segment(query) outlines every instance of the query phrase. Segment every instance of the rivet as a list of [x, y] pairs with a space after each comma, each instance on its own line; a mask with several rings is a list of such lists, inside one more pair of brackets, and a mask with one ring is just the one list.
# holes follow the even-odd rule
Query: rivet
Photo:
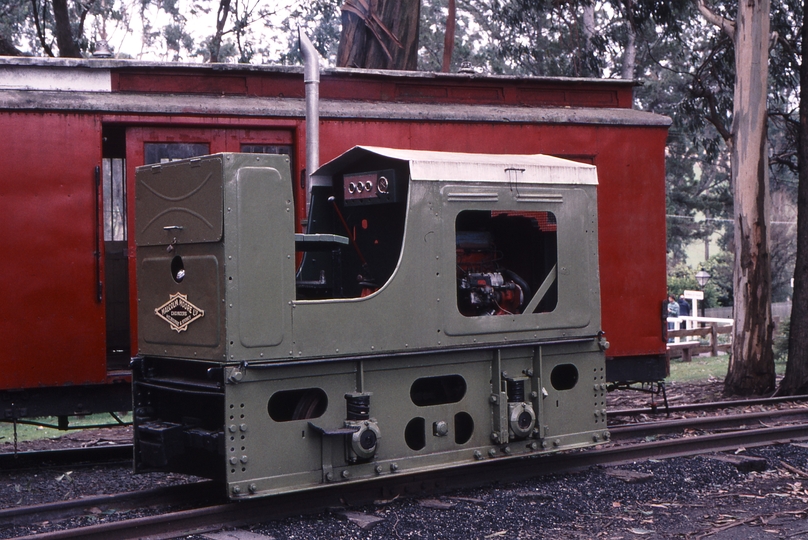
[[557, 447], [560, 445], [561, 441], [559, 439], [555, 439], [553, 442], [553, 444], [556, 448]]
[[345, 479], [349, 478], [350, 474], [351, 473], [347, 470], [343, 470], [341, 473], [342, 478]]
[[237, 430], [237, 429], [236, 425], [230, 425], [229, 428], [228, 428], [231, 433], [235, 433]]
[[495, 395], [491, 395], [489, 399], [490, 403], [494, 404], [497, 403], [498, 399], [499, 398]]
[[400, 468], [399, 467], [397, 464], [398, 463], [392, 463], [390, 466], [391, 471], [395, 472], [396, 471]]
[[532, 442], [530, 445], [530, 448], [535, 451], [536, 450], [538, 449], [538, 444], [536, 442]]
[[235, 465], [238, 463], [238, 459], [234, 456], [230, 458], [229, 461], [231, 465]]
[[381, 465], [377, 465], [375, 468], [375, 472], [378, 474], [380, 474], [383, 472], [383, 468]]
[[474, 458], [478, 460], [481, 460], [483, 457], [482, 453], [478, 450], [474, 452]]
[[242, 423], [241, 425], [240, 423], [239, 429], [240, 431], [245, 432], [247, 431], [247, 424]]
[[491, 457], [495, 457], [497, 453], [497, 450], [493, 448], [488, 450], [488, 455]]
[[244, 455], [243, 455], [240, 460], [242, 464], [246, 464], [248, 461], [248, 456]]
[[238, 486], [234, 486], [232, 492], [237, 495], [241, 493], [241, 488]]
[[252, 483], [253, 484], [250, 484], [248, 488], [249, 492], [253, 494], [257, 492], [257, 488], [256, 484]]
[[505, 446], [502, 451], [507, 455], [510, 455], [512, 452], [511, 448], [509, 446]]
[[331, 472], [327, 472], [325, 476], [326, 481], [330, 482], [331, 481], [333, 480], [333, 475]]

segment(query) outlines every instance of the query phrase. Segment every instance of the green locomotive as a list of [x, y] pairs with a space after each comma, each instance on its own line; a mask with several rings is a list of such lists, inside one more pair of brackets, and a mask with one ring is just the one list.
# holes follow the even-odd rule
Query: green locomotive
[[604, 352], [608, 344], [601, 333], [595, 166], [540, 155], [486, 155], [356, 147], [318, 169], [311, 179], [311, 200], [306, 233], [295, 233], [291, 176], [288, 157], [278, 155], [222, 154], [138, 168], [136, 182], [136, 222], [139, 356], [133, 361], [135, 471], [176, 471], [223, 481], [231, 498], [245, 498], [491, 460], [535, 455], [607, 441]]

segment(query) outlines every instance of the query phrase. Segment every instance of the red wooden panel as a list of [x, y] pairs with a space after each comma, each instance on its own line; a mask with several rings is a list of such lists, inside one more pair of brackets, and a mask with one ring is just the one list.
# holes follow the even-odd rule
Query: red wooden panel
[[198, 74], [168, 73], [133, 73], [123, 72], [118, 74], [115, 89], [121, 91], [149, 93], [191, 93], [233, 95], [247, 95], [247, 81], [245, 75], [211, 76], [203, 72]]
[[0, 116], [5, 135], [0, 141], [0, 153], [3, 157], [0, 185], [0, 249], [4, 255], [0, 264], [0, 374], [0, 389], [104, 382], [106, 373], [104, 305], [97, 298], [96, 243], [97, 217], [95, 213], [96, 195], [94, 169], [101, 164], [101, 125], [94, 116], [83, 115], [3, 112]]
[[[434, 74], [433, 78], [398, 76], [392, 77], [371, 73], [330, 71], [321, 74], [320, 96], [324, 99], [375, 101], [391, 100], [414, 103], [432, 102], [548, 106], [603, 107], [632, 108], [633, 82], [611, 81], [606, 86], [603, 82], [569, 81], [550, 79], [468, 79], [450, 75]], [[304, 97], [304, 86], [301, 73], [255, 72], [212, 72], [208, 69], [184, 72], [166, 68], [145, 71], [138, 69], [119, 69], [112, 72], [112, 90], [124, 92], [241, 95], [272, 97]]]

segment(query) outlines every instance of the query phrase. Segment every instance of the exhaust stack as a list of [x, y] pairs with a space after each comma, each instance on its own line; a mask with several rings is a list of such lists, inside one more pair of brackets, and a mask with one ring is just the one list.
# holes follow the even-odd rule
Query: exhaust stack
[[320, 78], [319, 65], [320, 57], [317, 51], [307, 36], [299, 28], [299, 44], [304, 63], [304, 72], [306, 115], [306, 170], [307, 214], [308, 216], [312, 186], [312, 173], [319, 168], [319, 86]]

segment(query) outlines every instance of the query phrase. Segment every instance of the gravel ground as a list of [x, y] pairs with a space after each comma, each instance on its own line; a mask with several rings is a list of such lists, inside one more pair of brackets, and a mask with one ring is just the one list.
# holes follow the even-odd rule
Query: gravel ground
[[[359, 539], [414, 538], [423, 539], [508, 539], [559, 538], [582, 539], [678, 538], [745, 539], [808, 538], [808, 493], [795, 473], [782, 468], [781, 460], [802, 470], [808, 470], [808, 449], [791, 445], [778, 445], [747, 452], [767, 459], [770, 468], [764, 472], [741, 473], [732, 465], [706, 457], [684, 458], [639, 463], [617, 468], [596, 468], [576, 474], [549, 476], [508, 485], [495, 485], [450, 493], [435, 499], [408, 499], [263, 524], [241, 529], [276, 539], [317, 539], [326, 538]], [[631, 483], [614, 475], [617, 470], [640, 473]]]
[[[247, 540], [253, 538], [296, 539], [342, 538], [349, 539], [416, 538], [430, 539], [603, 538], [609, 539], [654, 538], [708, 538], [718, 540], [808, 538], [808, 482], [808, 445], [785, 444], [756, 449], [742, 450], [738, 454], [765, 457], [769, 468], [762, 472], [742, 473], [730, 464], [706, 456], [642, 462], [615, 468], [594, 468], [576, 474], [547, 476], [507, 485], [494, 485], [449, 493], [431, 499], [398, 499], [358, 508], [342, 508], [315, 515], [290, 518], [213, 535], [188, 537], [195, 539], [231, 538]], [[11, 507], [193, 481], [181, 475], [133, 475], [128, 467], [97, 466], [83, 468], [0, 471], [0, 508]], [[125, 432], [73, 432], [59, 440], [22, 444], [20, 449], [97, 444], [130, 436]], [[720, 390], [720, 382], [671, 386], [668, 397], [682, 395], [680, 403], [714, 400], [698, 398]], [[639, 393], [614, 393], [612, 408], [626, 408], [646, 405], [650, 397]], [[0, 523], [0, 538], [9, 538], [66, 524], [34, 524], [30, 527], [11, 527]], [[133, 515], [129, 512], [118, 515], [86, 515], [84, 521], [122, 519]]]

